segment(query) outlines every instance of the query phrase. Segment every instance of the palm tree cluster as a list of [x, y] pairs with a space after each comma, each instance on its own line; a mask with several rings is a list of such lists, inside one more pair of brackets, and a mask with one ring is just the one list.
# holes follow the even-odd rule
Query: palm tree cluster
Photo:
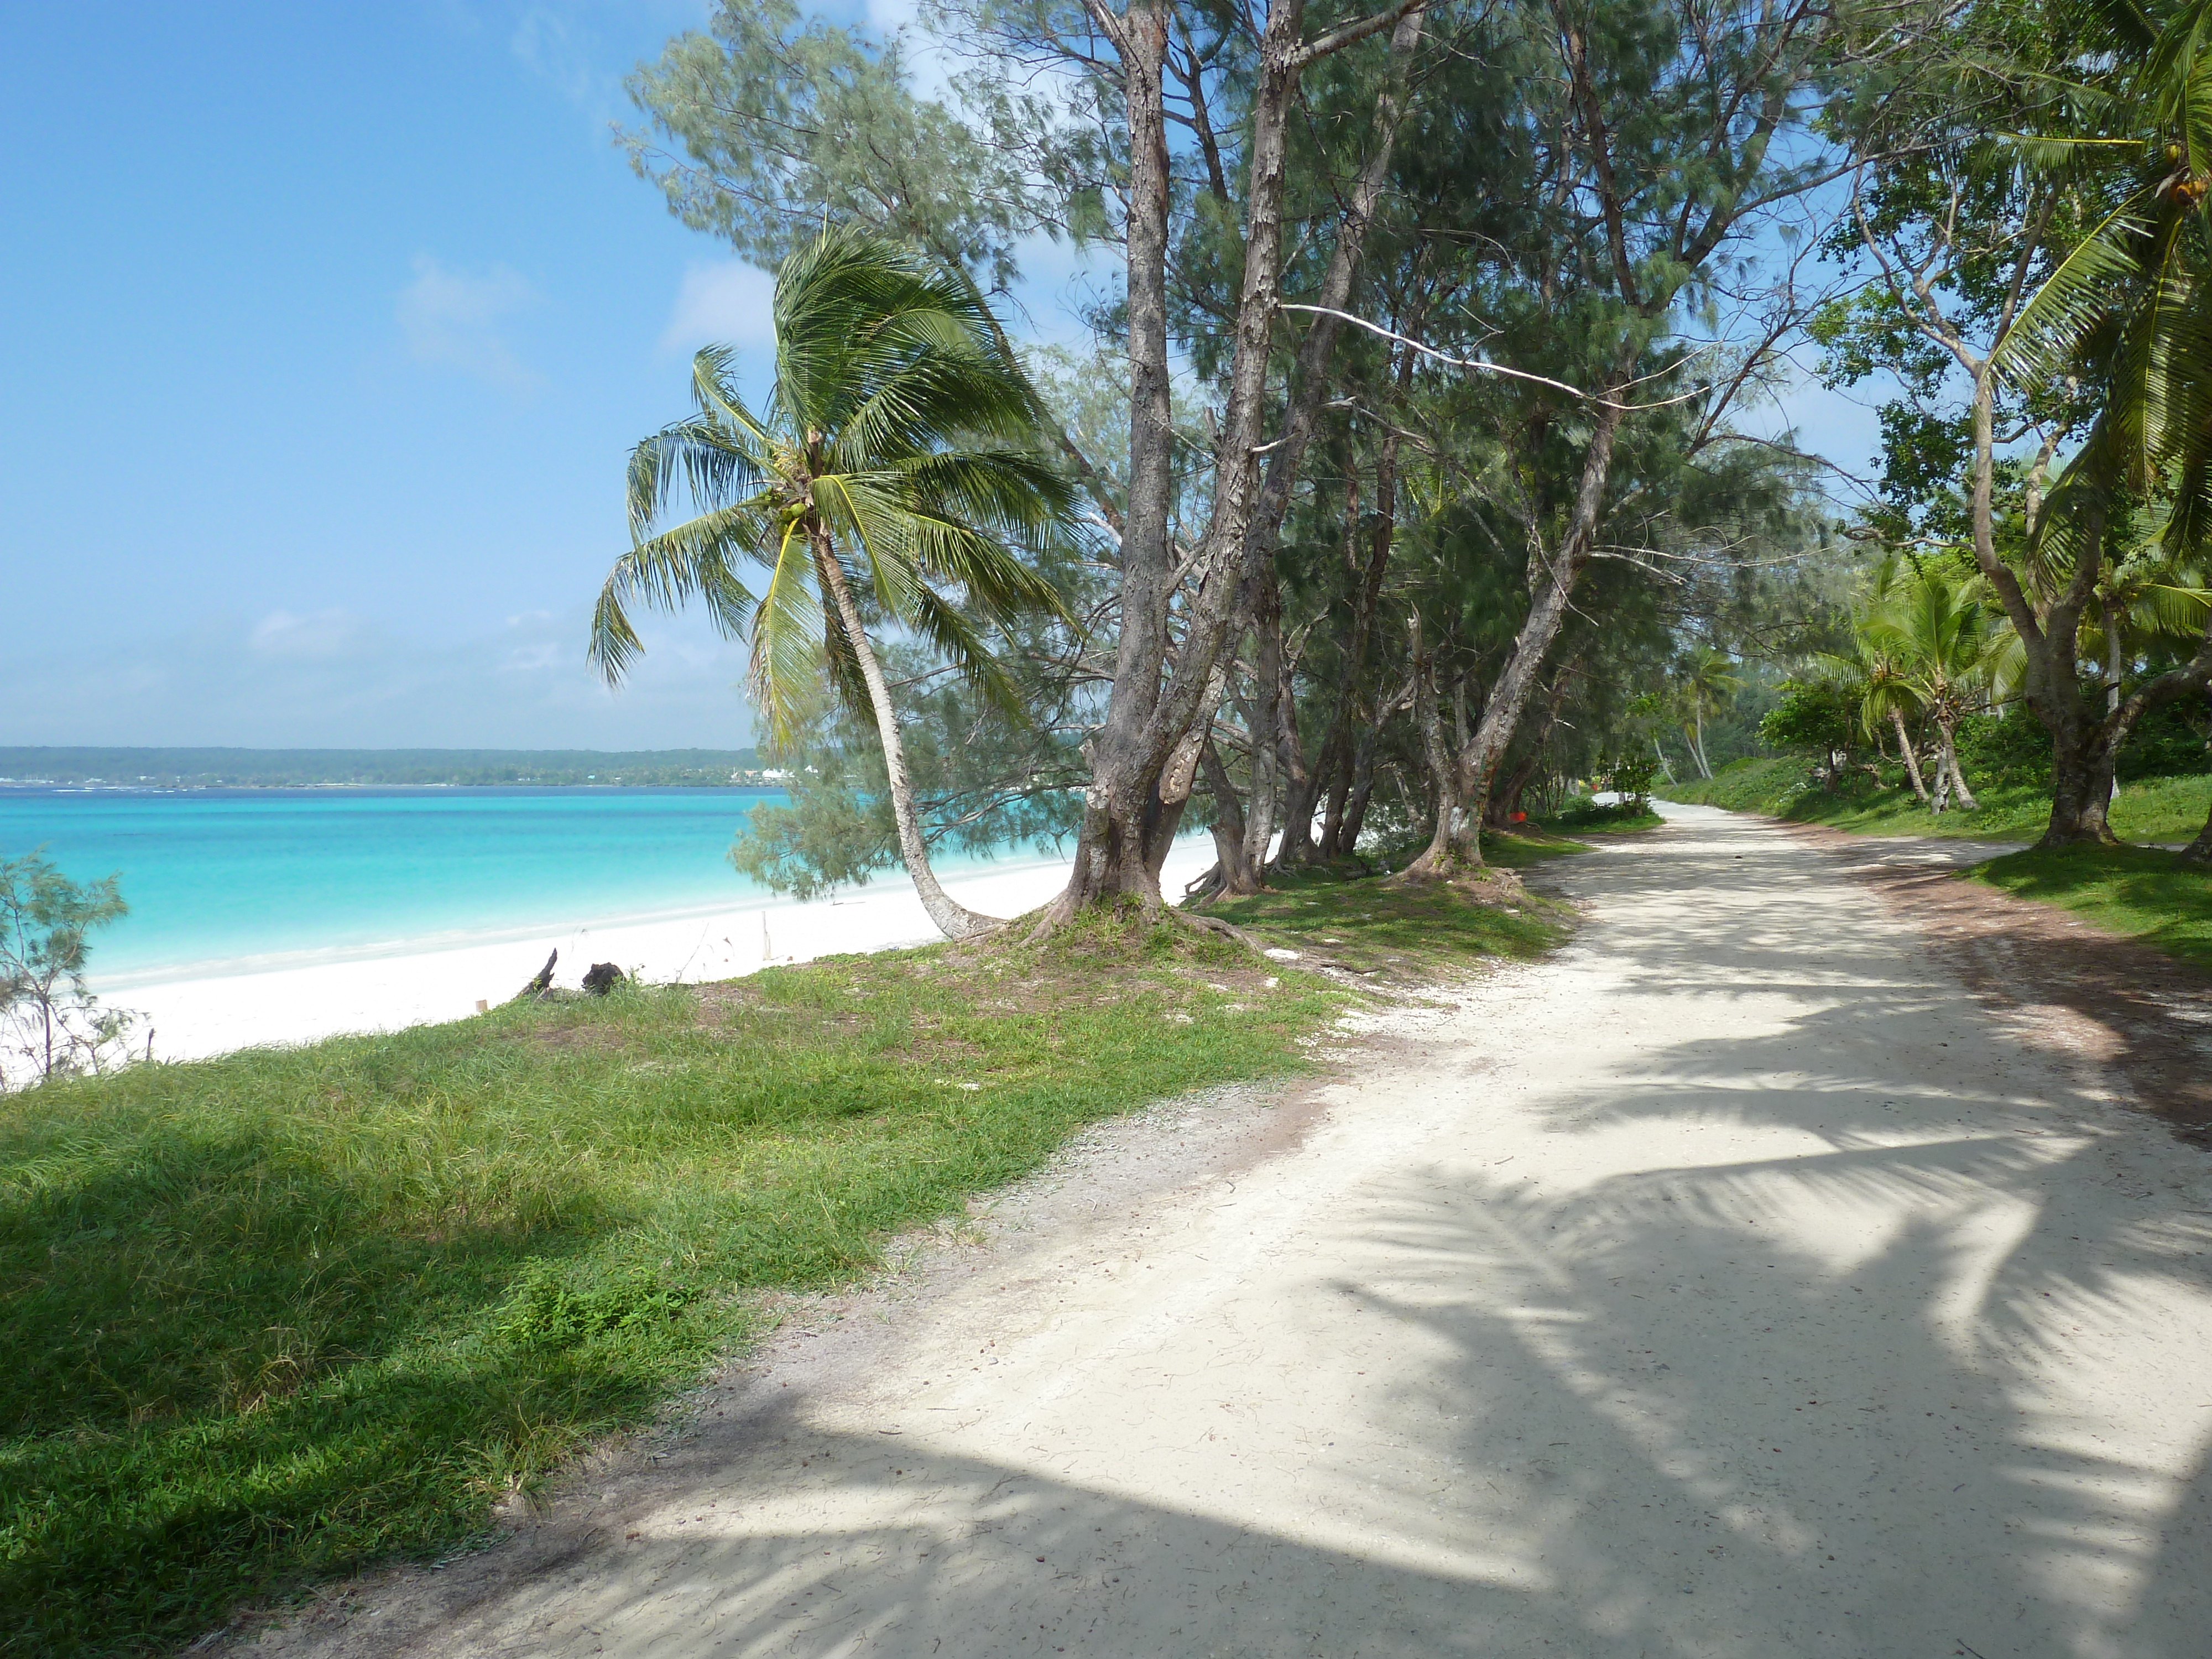
[[[1830, 680], [1856, 701], [1862, 731], [1881, 749], [1893, 733], [1915, 797], [1940, 814], [1953, 802], [1971, 811], [1978, 805], [1960, 765], [1957, 742], [1960, 720], [1990, 703], [2003, 619], [1977, 593], [1981, 583], [1941, 569], [1891, 564], [1877, 572], [1868, 602], [1851, 619], [1852, 653], [1820, 659]], [[1931, 787], [1923, 774], [1916, 730], [1929, 733]]]

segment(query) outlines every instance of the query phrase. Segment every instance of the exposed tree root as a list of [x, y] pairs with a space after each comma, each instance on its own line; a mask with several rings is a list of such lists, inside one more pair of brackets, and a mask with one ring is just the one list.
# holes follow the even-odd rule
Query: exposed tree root
[[1527, 890], [1517, 872], [1502, 866], [1454, 860], [1450, 865], [1431, 864], [1425, 870], [1419, 860], [1386, 881], [1397, 885], [1437, 884], [1450, 886], [1484, 903], [1520, 902], [1527, 899]]
[[[1264, 942], [1250, 933], [1221, 919], [1170, 907], [1155, 893], [1127, 895], [1124, 899], [1134, 899], [1139, 917], [1149, 926], [1166, 925], [1230, 939], [1258, 953], [1266, 951]], [[1035, 922], [1018, 941], [1025, 948], [1044, 944], [1073, 923], [1083, 908], [1065, 891], [1037, 914]]]
[[1231, 939], [1258, 953], [1264, 953], [1267, 947], [1257, 936], [1220, 918], [1169, 908], [1162, 913], [1171, 924]]
[[1218, 860], [1187, 884], [1184, 889], [1185, 902], [1204, 905], [1225, 892], [1227, 883]]

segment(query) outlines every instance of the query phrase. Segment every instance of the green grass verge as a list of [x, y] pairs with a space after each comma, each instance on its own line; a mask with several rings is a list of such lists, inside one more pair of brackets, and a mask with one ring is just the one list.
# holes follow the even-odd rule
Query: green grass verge
[[2184, 864], [2178, 854], [2153, 848], [2080, 847], [2016, 852], [1978, 865], [1969, 878], [2017, 896], [2057, 905], [2112, 931], [2139, 940], [2198, 966], [2212, 970], [2212, 876], [2203, 866]]
[[[1476, 902], [1454, 883], [1407, 883], [1350, 875], [1340, 866], [1315, 866], [1271, 875], [1267, 891], [1211, 906], [1208, 912], [1310, 956], [1345, 965], [1381, 985], [1425, 981], [1484, 957], [1528, 957], [1563, 939], [1571, 915], [1565, 907], [1533, 894], [1510, 908]], [[1590, 849], [1582, 842], [1540, 833], [1486, 834], [1482, 846], [1488, 862], [1514, 869]]]
[[[833, 1285], [869, 1269], [888, 1236], [957, 1211], [968, 1194], [1032, 1171], [1084, 1123], [1192, 1088], [1294, 1070], [1300, 1045], [1354, 994], [1223, 941], [1106, 918], [1037, 947], [936, 948], [780, 969], [719, 986], [625, 990], [605, 1000], [502, 1009], [470, 1021], [56, 1084], [0, 1099], [0, 1652], [62, 1656], [158, 1652], [222, 1622], [237, 1606], [386, 1557], [433, 1558], [485, 1536], [492, 1504], [606, 1431], [640, 1423], [758, 1327], [763, 1291]], [[1484, 953], [1528, 954], [1559, 936], [1558, 917], [1488, 910], [1453, 892], [1341, 879], [1265, 896], [1231, 912], [1299, 947], [1409, 972]]]
[[[1994, 787], [1977, 792], [1978, 810], [1933, 814], [1917, 802], [1907, 789], [1875, 790], [1869, 784], [1832, 792], [1800, 789], [1808, 769], [1802, 757], [1739, 762], [1712, 779], [1664, 786], [1660, 792], [1664, 799], [1756, 812], [1865, 834], [1911, 835], [1999, 841], [2033, 841], [2042, 835], [2051, 809], [2048, 793], [2031, 787]], [[2212, 775], [2158, 778], [2124, 785], [2110, 813], [2114, 832], [2126, 841], [2190, 842], [2202, 830], [2212, 805]]]

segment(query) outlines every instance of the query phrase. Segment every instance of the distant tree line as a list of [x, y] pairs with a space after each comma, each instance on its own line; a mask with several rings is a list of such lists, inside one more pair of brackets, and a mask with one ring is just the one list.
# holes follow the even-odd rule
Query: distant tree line
[[175, 787], [257, 787], [536, 785], [720, 786], [763, 781], [756, 750], [683, 749], [641, 751], [602, 751], [586, 750], [398, 749], [389, 750], [199, 748], [78, 748], [58, 747], [0, 747], [0, 783]]

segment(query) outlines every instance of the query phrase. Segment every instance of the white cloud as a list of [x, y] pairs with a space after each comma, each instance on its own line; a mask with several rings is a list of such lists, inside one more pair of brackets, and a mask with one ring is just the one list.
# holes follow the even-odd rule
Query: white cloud
[[252, 629], [248, 643], [252, 652], [265, 657], [301, 660], [325, 660], [346, 654], [356, 644], [362, 631], [357, 620], [342, 609], [331, 609], [302, 617], [281, 610], [271, 612]]
[[399, 292], [396, 316], [412, 356], [418, 361], [453, 367], [513, 392], [527, 392], [541, 384], [540, 378], [520, 362], [500, 327], [503, 321], [539, 302], [542, 295], [527, 278], [504, 265], [495, 265], [479, 275], [450, 270], [432, 256], [419, 253], [413, 261], [415, 277]]
[[510, 50], [520, 62], [573, 103], [594, 112], [608, 101], [609, 82], [617, 80], [601, 70], [594, 61], [602, 55], [597, 37], [569, 18], [544, 5], [531, 5], [523, 11], [509, 40]]
[[744, 348], [772, 348], [774, 342], [772, 311], [774, 281], [769, 273], [742, 261], [731, 260], [693, 264], [686, 270], [660, 345], [664, 350], [692, 350], [712, 343]]

